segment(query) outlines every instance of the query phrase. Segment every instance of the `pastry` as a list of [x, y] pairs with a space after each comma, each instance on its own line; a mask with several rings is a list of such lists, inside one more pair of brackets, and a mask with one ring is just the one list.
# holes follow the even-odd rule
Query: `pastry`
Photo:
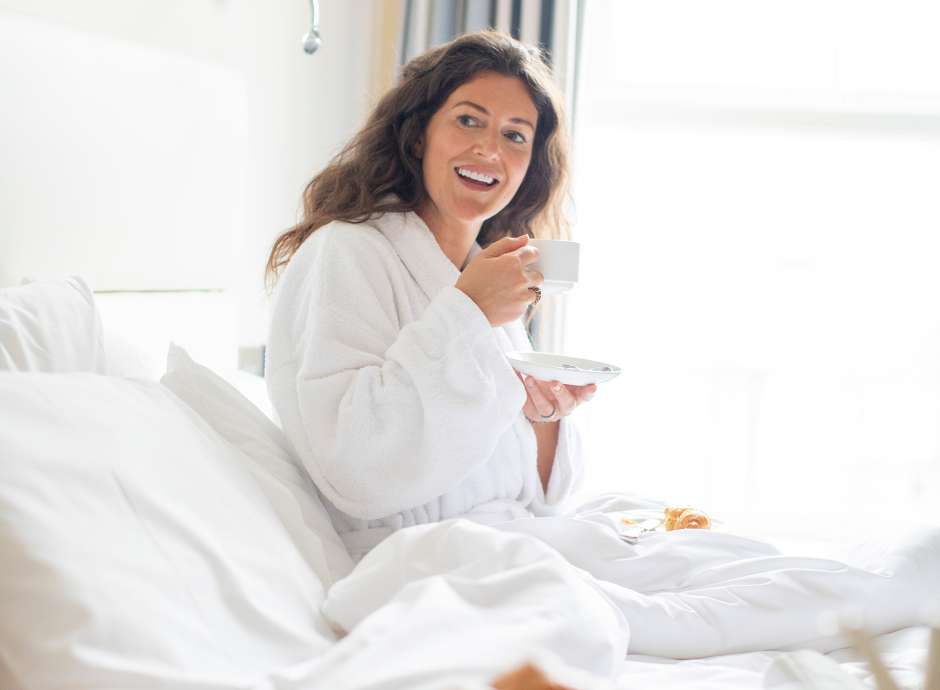
[[664, 512], [665, 517], [664, 524], [665, 530], [669, 531], [679, 529], [706, 529], [710, 528], [711, 521], [707, 515], [693, 508], [685, 507], [665, 507]]
[[572, 690], [566, 686], [563, 686], [552, 681], [539, 669], [531, 664], [524, 664], [523, 666], [492, 681], [492, 687], [498, 690]]

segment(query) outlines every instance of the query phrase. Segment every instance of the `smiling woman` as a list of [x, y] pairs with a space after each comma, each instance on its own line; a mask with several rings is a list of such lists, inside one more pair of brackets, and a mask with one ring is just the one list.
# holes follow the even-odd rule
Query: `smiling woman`
[[[567, 223], [562, 210], [568, 179], [568, 145], [560, 93], [539, 52], [499, 32], [483, 31], [464, 36], [412, 59], [403, 69], [401, 81], [382, 98], [363, 127], [321, 173], [317, 174], [304, 191], [304, 219], [276, 240], [266, 267], [270, 285], [307, 237], [317, 229], [336, 219], [359, 224], [375, 213], [417, 211], [428, 198], [421, 148], [435, 114], [442, 118], [446, 109], [462, 104], [451, 126], [499, 133], [511, 143], [530, 152], [514, 197], [499, 190], [495, 212], [484, 218], [476, 238], [483, 246], [503, 236], [561, 237], [567, 233]], [[493, 161], [476, 163], [485, 167], [467, 172], [492, 172]], [[491, 88], [511, 83], [516, 87], [506, 94]], [[454, 96], [469, 89], [471, 95]], [[476, 158], [458, 161], [467, 165]]]
[[567, 175], [567, 146], [560, 99], [540, 52], [504, 34], [486, 31], [468, 34], [413, 59], [405, 66], [400, 83], [381, 99], [364, 128], [305, 189], [305, 219], [276, 240], [267, 267], [274, 276], [286, 264], [275, 301], [266, 365], [271, 400], [311, 475], [334, 511], [339, 530], [354, 555], [361, 556], [398, 527], [460, 517], [494, 521], [553, 512], [570, 493], [581, 475], [578, 435], [568, 415], [594, 394], [595, 384], [569, 385], [517, 375], [507, 362], [506, 352], [532, 350], [520, 317], [540, 298], [541, 274], [531, 266], [539, 256], [529, 237], [557, 237], [565, 232], [561, 209]]

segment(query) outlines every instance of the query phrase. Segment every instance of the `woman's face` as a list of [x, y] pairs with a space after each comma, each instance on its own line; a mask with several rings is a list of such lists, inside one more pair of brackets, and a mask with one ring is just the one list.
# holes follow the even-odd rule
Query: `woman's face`
[[456, 89], [429, 121], [420, 147], [424, 183], [434, 208], [428, 209], [433, 217], [448, 224], [470, 225], [477, 229], [487, 219], [495, 215], [509, 204], [524, 179], [531, 158], [538, 113], [525, 85], [520, 79], [484, 71]]

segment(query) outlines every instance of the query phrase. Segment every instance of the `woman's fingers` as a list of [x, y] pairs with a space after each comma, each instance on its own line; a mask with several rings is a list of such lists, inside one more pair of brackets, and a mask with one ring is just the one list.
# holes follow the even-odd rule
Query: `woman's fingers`
[[532, 399], [528, 392], [528, 387], [526, 383], [526, 379], [527, 377], [519, 372], [515, 372], [520, 381], [526, 390], [526, 401], [523, 407], [523, 412], [528, 418], [532, 418], [533, 415], [537, 413], [533, 404]]
[[527, 287], [536, 287], [542, 285], [544, 281], [544, 277], [542, 273], [535, 269], [525, 269], [524, 273], [527, 279]]
[[519, 262], [524, 268], [538, 261], [539, 257], [539, 250], [534, 246], [526, 244], [512, 251], [506, 253], [515, 255]]
[[532, 287], [539, 287], [544, 281], [543, 274], [532, 265], [539, 260], [539, 252], [536, 247], [527, 245], [522, 247], [514, 252], [518, 256], [522, 269], [522, 273], [525, 280], [523, 287], [527, 290]]
[[525, 378], [525, 384], [529, 397], [540, 417], [545, 418], [551, 417], [558, 412], [557, 406], [556, 402], [547, 395], [542, 389], [539, 381], [533, 377], [529, 376]]
[[557, 402], [558, 412], [562, 416], [570, 414], [578, 404], [579, 402], [568, 386], [562, 384], [557, 381], [552, 381], [549, 385], [551, 393]]
[[589, 384], [582, 386], [568, 386], [569, 389], [576, 398], [579, 404], [589, 401], [593, 397], [596, 392], [597, 388], [596, 384]]
[[596, 383], [583, 386], [562, 385], [557, 381], [544, 381], [517, 373], [518, 377], [522, 380], [527, 392], [527, 400], [523, 410], [528, 418], [537, 421], [548, 419], [559, 419], [569, 414], [582, 403], [592, 399], [597, 389]]

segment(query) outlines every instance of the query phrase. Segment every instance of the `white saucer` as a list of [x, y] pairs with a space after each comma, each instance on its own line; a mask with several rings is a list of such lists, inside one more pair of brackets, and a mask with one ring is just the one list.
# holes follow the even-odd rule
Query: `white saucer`
[[544, 280], [540, 287], [543, 295], [555, 295], [564, 293], [573, 288], [575, 284], [573, 281], [553, 280]]
[[506, 356], [512, 367], [517, 371], [545, 381], [556, 380], [567, 385], [584, 385], [601, 383], [609, 380], [620, 374], [621, 368], [605, 363], [558, 354], [535, 352], [517, 352], [508, 352]]

